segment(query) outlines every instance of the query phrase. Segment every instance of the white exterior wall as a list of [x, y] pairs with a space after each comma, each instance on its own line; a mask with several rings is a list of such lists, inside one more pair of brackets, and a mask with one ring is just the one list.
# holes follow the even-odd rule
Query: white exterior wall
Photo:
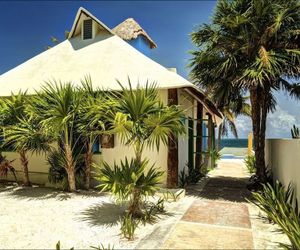
[[266, 156], [266, 165], [271, 168], [273, 175], [274, 180], [278, 180], [284, 184], [287, 187], [290, 182], [291, 182], [295, 190], [298, 201], [300, 201], [300, 139], [267, 139], [266, 142], [265, 154]]

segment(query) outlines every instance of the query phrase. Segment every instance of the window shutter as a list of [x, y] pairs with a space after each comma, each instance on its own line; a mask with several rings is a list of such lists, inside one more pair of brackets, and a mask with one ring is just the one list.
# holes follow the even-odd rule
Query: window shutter
[[101, 147], [104, 148], [114, 148], [114, 135], [102, 135], [101, 138]]
[[84, 20], [83, 23], [83, 37], [84, 41], [86, 39], [92, 39], [92, 19], [87, 19], [89, 20]]

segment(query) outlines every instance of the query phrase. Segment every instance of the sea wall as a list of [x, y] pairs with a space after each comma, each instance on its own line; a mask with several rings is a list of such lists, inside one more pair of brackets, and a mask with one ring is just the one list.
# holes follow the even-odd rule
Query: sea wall
[[266, 161], [266, 165], [270, 167], [272, 171], [274, 180], [278, 180], [286, 186], [291, 182], [295, 190], [298, 201], [300, 202], [300, 139], [267, 139], [265, 148], [266, 152], [265, 157]]

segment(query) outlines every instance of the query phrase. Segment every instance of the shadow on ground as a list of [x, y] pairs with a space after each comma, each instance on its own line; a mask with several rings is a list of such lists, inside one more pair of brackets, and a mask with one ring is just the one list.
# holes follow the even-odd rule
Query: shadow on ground
[[218, 176], [219, 177], [213, 177], [208, 180], [208, 182], [202, 191], [197, 192], [192, 189], [189, 190], [188, 194], [190, 194], [202, 198], [212, 200], [221, 200], [235, 202], [246, 202], [246, 198], [249, 199], [251, 198], [251, 193], [246, 187], [249, 178], [238, 178]]
[[51, 188], [41, 187], [37, 186], [33, 187], [11, 186], [9, 186], [2, 184], [1, 183], [0, 188], [0, 193], [8, 192], [7, 193], [8, 195], [15, 198], [22, 199], [55, 199], [62, 201], [70, 199], [73, 196], [80, 195], [82, 198], [87, 197], [100, 197], [104, 195], [105, 194], [95, 191], [81, 191], [77, 193], [70, 193], [63, 191]]
[[112, 226], [117, 225], [118, 222], [120, 218], [125, 212], [125, 207], [123, 206], [112, 203], [104, 202], [105, 203], [100, 203], [86, 209], [81, 212], [79, 217], [78, 220], [87, 222], [89, 225], [94, 226], [108, 226], [108, 227]]

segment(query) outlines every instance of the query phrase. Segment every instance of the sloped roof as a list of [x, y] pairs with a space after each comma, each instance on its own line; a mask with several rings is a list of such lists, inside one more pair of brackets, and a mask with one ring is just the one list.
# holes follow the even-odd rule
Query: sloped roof
[[[106, 90], [122, 90], [116, 80], [119, 80], [125, 87], [128, 86], [128, 78], [130, 78], [133, 89], [145, 85], [147, 81], [152, 82], [156, 82], [158, 88], [162, 89], [190, 87], [202, 93], [197, 87], [176, 73], [172, 72], [143, 54], [130, 45], [118, 36], [108, 32], [97, 35], [93, 40], [83, 40], [78, 36], [72, 37], [50, 49], [45, 51], [1, 75], [0, 76], [0, 96], [8, 96], [19, 91], [27, 91], [27, 94], [35, 94], [46, 81], [57, 80], [64, 82], [71, 82], [76, 86], [81, 86], [80, 80], [90, 74], [94, 88], [100, 88]], [[212, 113], [216, 113], [210, 109]]]
[[127, 19], [112, 29], [114, 33], [120, 37], [125, 40], [131, 40], [135, 39], [140, 35], [144, 37], [149, 44], [150, 48], [156, 48], [157, 46], [151, 38], [141, 26], [132, 18], [129, 18]]

